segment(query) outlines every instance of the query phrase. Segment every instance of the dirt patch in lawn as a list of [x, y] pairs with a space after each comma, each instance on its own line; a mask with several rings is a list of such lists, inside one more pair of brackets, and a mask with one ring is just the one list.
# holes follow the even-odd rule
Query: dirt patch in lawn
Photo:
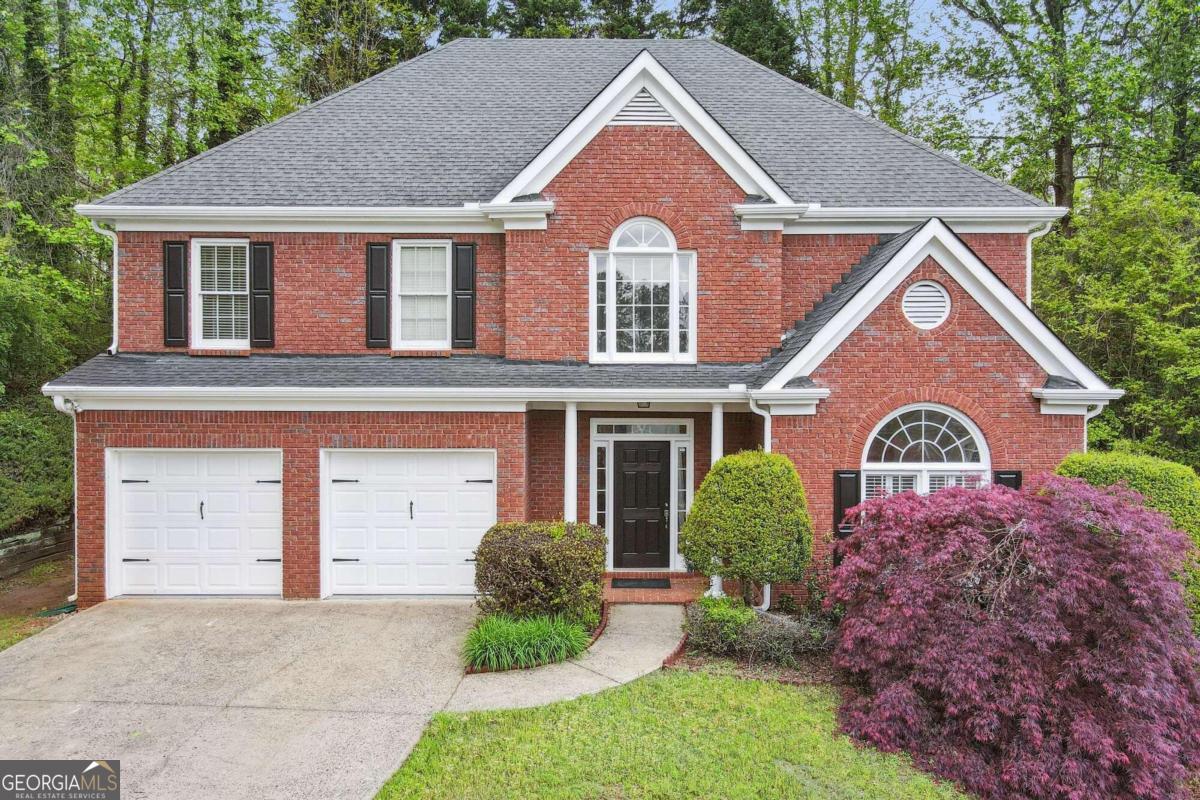
[[70, 556], [36, 565], [31, 569], [0, 582], [0, 617], [30, 616], [40, 611], [61, 606], [66, 603], [66, 598], [73, 593], [73, 560]]

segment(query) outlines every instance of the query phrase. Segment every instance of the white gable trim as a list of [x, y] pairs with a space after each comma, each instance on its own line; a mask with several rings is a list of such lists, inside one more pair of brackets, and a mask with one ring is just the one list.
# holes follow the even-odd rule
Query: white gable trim
[[863, 287], [763, 389], [781, 389], [794, 378], [809, 375], [928, 257], [932, 256], [947, 273], [1032, 357], [1047, 374], [1067, 377], [1079, 382], [1086, 390], [1110, 391], [1106, 384], [1068, 349], [1000, 279], [939, 219], [931, 219], [918, 231], [878, 274]]
[[792, 204], [786, 193], [704, 109], [648, 51], [642, 51], [515, 177], [502, 189], [492, 202], [508, 203], [521, 196], [540, 192], [642, 89], [648, 90], [664, 108], [745, 192], [768, 197], [773, 203]]

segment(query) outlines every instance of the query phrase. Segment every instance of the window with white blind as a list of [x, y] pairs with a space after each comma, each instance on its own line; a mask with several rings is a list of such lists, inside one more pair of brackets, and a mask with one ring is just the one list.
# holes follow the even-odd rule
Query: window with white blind
[[903, 407], [880, 423], [870, 437], [863, 458], [863, 500], [908, 491], [924, 494], [951, 487], [974, 488], [988, 483], [989, 455], [981, 432], [968, 418], [947, 407], [920, 404]]
[[648, 218], [634, 218], [620, 225], [610, 239], [609, 250], [591, 252], [590, 355], [593, 362], [695, 362], [696, 332], [695, 288], [696, 284], [696, 258], [693, 252], [677, 251], [674, 236], [661, 222]]
[[192, 287], [191, 320], [191, 347], [199, 349], [240, 349], [249, 347], [250, 326], [249, 313], [249, 241], [240, 239], [193, 239], [191, 249], [191, 283]]
[[393, 241], [392, 278], [394, 298], [392, 317], [392, 341], [394, 349], [415, 350], [436, 350], [449, 349], [451, 345], [451, 242], [435, 240]]

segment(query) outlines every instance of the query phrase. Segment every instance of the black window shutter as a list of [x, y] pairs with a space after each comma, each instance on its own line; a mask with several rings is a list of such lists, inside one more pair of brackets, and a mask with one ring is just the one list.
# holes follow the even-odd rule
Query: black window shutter
[[1008, 487], [1015, 490], [1020, 490], [1022, 483], [1022, 471], [995, 471], [993, 477], [993, 482], [1000, 485]]
[[367, 247], [366, 262], [366, 346], [372, 348], [386, 348], [390, 346], [389, 305], [390, 289], [389, 273], [390, 245], [379, 243], [369, 243]]
[[273, 243], [251, 243], [250, 276], [249, 284], [250, 292], [250, 346], [254, 348], [274, 346], [273, 257]]
[[165, 242], [163, 254], [164, 290], [164, 347], [186, 347], [188, 343], [187, 305], [187, 296], [188, 292], [186, 242]]
[[476, 291], [476, 247], [474, 243], [462, 244], [453, 244], [452, 348], [476, 348], [475, 319]]
[[848, 510], [861, 502], [860, 471], [834, 471], [834, 529], [836, 538], [845, 538], [853, 532], [854, 526], [843, 521]]

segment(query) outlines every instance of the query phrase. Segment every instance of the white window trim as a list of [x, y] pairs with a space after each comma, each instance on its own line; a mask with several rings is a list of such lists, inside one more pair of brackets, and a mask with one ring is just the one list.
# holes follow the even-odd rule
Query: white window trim
[[[590, 425], [589, 448], [589, 523], [597, 524], [598, 514], [596, 450], [601, 446], [606, 447], [605, 524], [606, 546], [606, 568], [610, 571], [646, 572], [647, 568], [614, 568], [613, 507], [613, 443], [617, 441], [668, 441], [670, 445], [670, 480], [668, 516], [670, 523], [670, 562], [664, 571], [686, 571], [686, 564], [678, 549], [678, 447], [684, 445], [687, 449], [686, 480], [686, 511], [690, 509], [693, 502], [695, 470], [694, 421], [690, 418], [593, 418]], [[685, 432], [681, 434], [598, 433], [598, 426], [609, 424], [664, 424], [684, 426]]]
[[[391, 347], [395, 350], [450, 350], [453, 324], [452, 310], [452, 273], [452, 240], [419, 239], [394, 239], [392, 243], [391, 258], [390, 295], [389, 302], [392, 309], [391, 318]], [[446, 252], [446, 288], [445, 293], [446, 315], [446, 338], [441, 340], [402, 340], [401, 335], [400, 269], [400, 252], [403, 247], [443, 247]], [[437, 296], [435, 293], [425, 296]]]
[[[991, 483], [991, 456], [986, 440], [978, 426], [967, 416], [948, 406], [928, 403], [914, 403], [897, 408], [886, 414], [873, 428], [864, 445], [861, 463], [862, 476], [860, 491], [860, 500], [867, 500], [867, 477], [872, 474], [911, 475], [916, 477], [915, 492], [923, 495], [929, 493], [929, 479], [932, 474], [943, 473], [972, 473], [981, 475], [980, 487]], [[867, 460], [867, 455], [878, 433], [887, 422], [904, 413], [912, 410], [931, 410], [945, 414], [961, 423], [975, 440], [980, 452], [980, 462], [935, 462], [927, 463], [873, 462]]]
[[[250, 265], [249, 239], [239, 238], [193, 238], [190, 243], [189, 264], [189, 305], [190, 349], [235, 350], [250, 349], [250, 341]], [[247, 269], [247, 337], [243, 339], [215, 339], [207, 340], [203, 338], [203, 312], [201, 296], [200, 253], [201, 246], [240, 245], [246, 247]]]
[[[679, 363], [689, 364], [697, 362], [698, 274], [698, 254], [694, 251], [677, 249], [673, 232], [660, 221], [645, 217], [635, 217], [625, 221], [612, 233], [609, 249], [589, 252], [589, 284], [588, 303], [589, 325], [589, 362], [596, 363]], [[619, 353], [616, 349], [616, 325], [615, 262], [616, 256], [665, 255], [671, 257], [669, 353]], [[627, 227], [644, 222], [651, 222], [664, 231], [671, 246], [659, 248], [618, 248], [615, 243]], [[688, 279], [690, 298], [688, 329], [689, 352], [681, 354], [679, 350], [679, 335], [678, 314], [679, 310], [678, 281], [681, 255], [689, 256]], [[609, 272], [607, 280], [608, 289], [606, 301], [606, 352], [596, 348], [598, 256], [606, 256]]]

